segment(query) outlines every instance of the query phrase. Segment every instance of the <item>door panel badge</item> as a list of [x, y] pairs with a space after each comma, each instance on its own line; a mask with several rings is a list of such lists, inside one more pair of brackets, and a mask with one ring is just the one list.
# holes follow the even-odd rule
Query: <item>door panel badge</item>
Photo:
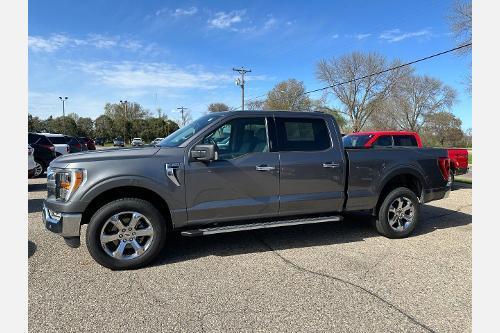
[[181, 166], [181, 163], [167, 163], [166, 165], [165, 163], [166, 174], [169, 179], [178, 187], [182, 186], [181, 185], [178, 180], [177, 175], [177, 168], [178, 170]]

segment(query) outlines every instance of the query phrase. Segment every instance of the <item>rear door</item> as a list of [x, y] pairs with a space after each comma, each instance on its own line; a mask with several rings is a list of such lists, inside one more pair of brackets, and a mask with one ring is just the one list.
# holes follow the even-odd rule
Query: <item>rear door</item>
[[329, 133], [334, 130], [334, 126], [329, 126], [323, 117], [308, 117], [292, 116], [288, 117], [276, 116], [276, 122], [278, 145], [278, 149], [280, 153], [280, 215], [304, 214], [337, 211], [341, 211], [344, 199], [344, 166], [343, 149], [339, 143], [331, 140], [332, 135], [341, 135], [337, 133]]

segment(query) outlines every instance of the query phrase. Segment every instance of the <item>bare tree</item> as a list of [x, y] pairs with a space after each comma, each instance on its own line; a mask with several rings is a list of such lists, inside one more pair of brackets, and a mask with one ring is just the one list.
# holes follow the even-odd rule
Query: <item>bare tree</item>
[[211, 112], [219, 112], [230, 111], [230, 107], [224, 103], [220, 103], [211, 103], [208, 107], [208, 111]]
[[[366, 124], [373, 112], [377, 110], [375, 103], [386, 98], [393, 86], [403, 74], [412, 69], [405, 67], [375, 75], [370, 75], [383, 71], [389, 67], [384, 56], [374, 53], [365, 54], [358, 52], [354, 52], [338, 58], [333, 58], [329, 60], [322, 59], [317, 65], [316, 75], [319, 80], [331, 86], [330, 90], [334, 95], [342, 104], [340, 111], [348, 117], [351, 127], [354, 132], [360, 131]], [[391, 65], [391, 67], [397, 66], [400, 62], [394, 61]], [[338, 84], [343, 82], [349, 82], [345, 84]]]
[[265, 104], [267, 109], [274, 110], [297, 111], [310, 111], [312, 104], [310, 98], [305, 94], [305, 87], [302, 81], [299, 81], [295, 79], [289, 79], [276, 84], [272, 90], [268, 92]]
[[254, 100], [246, 102], [246, 109], [249, 110], [261, 110], [265, 109], [265, 104], [266, 104], [265, 100]]
[[[472, 1], [466, 0], [455, 0], [452, 7], [450, 16], [448, 18], [450, 23], [450, 27], [453, 34], [456, 40], [458, 45], [462, 45], [472, 43]], [[462, 54], [470, 54], [472, 50], [472, 46], [467, 47], [456, 51]]]
[[395, 122], [400, 129], [415, 131], [419, 131], [423, 125], [428, 114], [446, 110], [451, 108], [456, 101], [456, 91], [439, 80], [428, 76], [410, 75], [406, 75], [404, 78], [400, 79], [398, 84], [392, 89], [390, 97], [384, 105], [389, 111], [388, 118]]

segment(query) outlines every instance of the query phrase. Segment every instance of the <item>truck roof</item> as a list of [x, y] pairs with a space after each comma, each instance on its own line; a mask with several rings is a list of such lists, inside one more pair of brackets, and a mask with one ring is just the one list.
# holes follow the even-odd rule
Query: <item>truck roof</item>
[[265, 113], [269, 114], [269, 113], [273, 114], [286, 115], [301, 115], [306, 116], [317, 115], [321, 115], [332, 116], [329, 114], [324, 112], [316, 111], [298, 111], [276, 110], [247, 110], [243, 111], [239, 110], [241, 111], [233, 111], [215, 112], [218, 114], [230, 115], [231, 114], [251, 114], [253, 115]]
[[393, 131], [388, 130], [390, 131], [368, 131], [358, 132], [346, 134], [347, 135], [419, 135], [415, 132], [411, 131], [397, 131], [391, 130]]

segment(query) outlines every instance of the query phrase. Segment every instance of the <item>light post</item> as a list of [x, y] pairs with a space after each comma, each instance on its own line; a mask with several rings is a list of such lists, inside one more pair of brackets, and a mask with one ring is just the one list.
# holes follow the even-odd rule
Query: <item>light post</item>
[[[65, 101], [68, 100], [68, 97], [59, 97], [59, 98], [62, 102], [63, 119], [63, 132], [66, 132], [66, 128], [65, 123], [66, 125], [65, 114]], [[65, 134], [67, 133], [62, 133]]]
[[125, 117], [124, 126], [124, 136], [123, 138], [125, 144], [126, 142], [126, 136], [127, 120], [127, 107], [128, 101], [126, 100], [120, 100], [120, 103], [123, 108], [124, 106], [124, 119]]

